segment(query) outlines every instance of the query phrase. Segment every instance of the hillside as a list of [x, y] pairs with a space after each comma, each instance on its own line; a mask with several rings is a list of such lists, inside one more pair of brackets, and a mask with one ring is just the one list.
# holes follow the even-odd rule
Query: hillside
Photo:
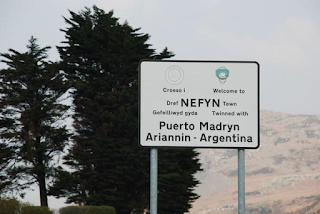
[[[277, 112], [267, 111], [261, 111], [260, 137], [261, 136], [260, 148], [256, 150], [246, 150], [246, 204], [251, 213], [320, 213], [320, 116], [298, 115], [294, 115]], [[203, 171], [195, 175], [200, 180], [201, 184], [197, 187], [196, 191], [201, 197], [193, 203], [193, 207], [190, 211], [191, 214], [236, 213], [237, 203], [237, 150], [205, 149], [199, 149]]]

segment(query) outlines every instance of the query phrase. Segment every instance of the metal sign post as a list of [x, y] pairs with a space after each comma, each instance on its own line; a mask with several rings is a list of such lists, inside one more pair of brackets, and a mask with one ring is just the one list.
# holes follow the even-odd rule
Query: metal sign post
[[243, 149], [238, 149], [238, 214], [245, 214], [245, 150]]
[[158, 149], [152, 148], [150, 151], [150, 214], [157, 214], [157, 202], [158, 184]]

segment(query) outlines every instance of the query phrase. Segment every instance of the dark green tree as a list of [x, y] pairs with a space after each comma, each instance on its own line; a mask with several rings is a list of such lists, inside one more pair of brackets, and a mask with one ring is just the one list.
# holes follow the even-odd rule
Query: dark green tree
[[[14, 160], [14, 150], [11, 146], [4, 142], [0, 140], [0, 194], [3, 194], [13, 189], [9, 188], [12, 187], [12, 182], [10, 178], [8, 176], [6, 172], [7, 167], [11, 164], [9, 163]], [[4, 127], [1, 125], [0, 123], [0, 127]]]
[[55, 165], [54, 158], [58, 153], [62, 152], [69, 137], [65, 126], [59, 123], [63, 119], [68, 108], [67, 106], [59, 103], [62, 96], [66, 91], [67, 88], [63, 81], [63, 75], [58, 69], [57, 65], [47, 61], [47, 51], [49, 47], [40, 48], [37, 44], [36, 39], [32, 37], [27, 47], [27, 52], [23, 53], [10, 49], [9, 53], [1, 54], [4, 59], [1, 61], [7, 64], [7, 68], [0, 70], [0, 136], [1, 140], [0, 149], [2, 160], [2, 173], [6, 173], [8, 182], [6, 186], [19, 190], [27, 188], [34, 183], [39, 184], [41, 206], [48, 206], [47, 195], [47, 186], [46, 181], [53, 173]]
[[[106, 13], [102, 10], [94, 6], [92, 11], [88, 8], [78, 13], [71, 12], [71, 18], [65, 20], [69, 26], [65, 31], [66, 37], [65, 46], [59, 47], [60, 55], [62, 59], [61, 68], [68, 74], [74, 88], [73, 94], [74, 104], [74, 126], [76, 133], [73, 139], [73, 145], [65, 159], [65, 164], [71, 168], [73, 172], [60, 171], [57, 175], [55, 184], [51, 189], [51, 194], [60, 197], [68, 197], [67, 201], [88, 205], [111, 205], [115, 207], [118, 214], [141, 213], [149, 207], [149, 150], [139, 146], [137, 137], [138, 129], [138, 67], [140, 59], [160, 59], [169, 58], [174, 55], [166, 49], [157, 54], [147, 42], [149, 38], [148, 34], [139, 33], [139, 29], [134, 29], [126, 22], [122, 24], [113, 16], [113, 12]], [[191, 192], [198, 182], [193, 178], [193, 174], [200, 169], [196, 153], [192, 150], [160, 150], [160, 158], [160, 197], [161, 202], [158, 213], [183, 213], [188, 210], [191, 201], [196, 199], [197, 195]]]
[[200, 165], [198, 162], [198, 153], [191, 149], [172, 149], [168, 150], [160, 149], [159, 152], [159, 170], [158, 187], [159, 191], [158, 195], [159, 213], [164, 214], [182, 214], [188, 211], [191, 207], [191, 202], [195, 200], [200, 196], [193, 192], [193, 188], [199, 183], [194, 177], [194, 173], [200, 170]]

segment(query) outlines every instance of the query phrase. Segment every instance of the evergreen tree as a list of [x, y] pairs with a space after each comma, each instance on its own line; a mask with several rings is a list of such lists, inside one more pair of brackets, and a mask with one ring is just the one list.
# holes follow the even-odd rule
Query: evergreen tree
[[36, 39], [32, 37], [27, 48], [27, 52], [23, 53], [10, 49], [8, 54], [1, 54], [8, 68], [0, 70], [0, 133], [1, 143], [0, 148], [1, 156], [6, 158], [2, 163], [2, 172], [8, 175], [9, 186], [17, 190], [27, 188], [34, 183], [39, 184], [41, 206], [48, 206], [47, 197], [47, 188], [46, 179], [51, 176], [54, 168], [54, 163], [53, 159], [56, 154], [63, 151], [65, 144], [68, 139], [68, 135], [66, 127], [58, 124], [63, 117], [68, 107], [59, 103], [59, 100], [66, 91], [66, 87], [62, 81], [63, 75], [58, 72], [57, 65], [46, 60], [48, 47], [40, 48], [37, 44]]
[[[174, 55], [166, 49], [157, 55], [147, 42], [149, 35], [140, 33], [126, 22], [122, 24], [113, 16], [113, 12], [106, 13], [102, 10], [94, 6], [92, 11], [87, 8], [79, 13], [71, 12], [71, 19], [64, 19], [69, 26], [65, 31], [66, 35], [65, 46], [59, 47], [62, 69], [69, 74], [69, 79], [74, 87], [73, 97], [74, 101], [74, 127], [77, 134], [73, 139], [73, 145], [65, 159], [65, 164], [72, 168], [73, 172], [60, 171], [57, 175], [55, 184], [51, 189], [51, 194], [60, 197], [68, 197], [67, 202], [90, 205], [111, 205], [115, 207], [118, 214], [141, 213], [149, 207], [149, 150], [139, 146], [137, 138], [138, 128], [138, 64], [141, 59], [158, 59], [169, 58]], [[196, 194], [192, 193], [193, 188], [198, 182], [193, 178], [193, 174], [200, 169], [196, 153], [192, 150], [161, 150], [160, 176], [161, 182], [159, 191], [163, 202], [159, 208], [159, 213], [183, 213], [188, 210], [191, 201], [197, 198]], [[170, 199], [172, 203], [166, 203]]]
[[193, 192], [193, 188], [200, 183], [193, 177], [194, 173], [200, 170], [200, 164], [197, 159], [198, 153], [191, 149], [159, 149], [159, 171], [158, 186], [159, 191], [158, 195], [159, 213], [162, 214], [182, 214], [188, 211], [191, 207], [191, 202], [195, 200], [200, 196]]
[[[9, 178], [6, 172], [7, 167], [9, 166], [10, 162], [14, 160], [14, 151], [12, 147], [4, 142], [0, 140], [0, 194], [6, 193], [6, 192], [10, 191], [12, 186], [12, 182]], [[0, 127], [4, 127], [1, 123], [0, 126]]]

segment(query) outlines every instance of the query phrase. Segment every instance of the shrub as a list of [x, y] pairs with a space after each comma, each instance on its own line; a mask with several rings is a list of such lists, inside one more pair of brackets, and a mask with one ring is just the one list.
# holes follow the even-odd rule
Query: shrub
[[265, 167], [251, 172], [246, 173], [248, 176], [260, 174], [265, 174], [272, 173], [274, 170], [273, 169], [268, 167]]
[[283, 138], [279, 137], [274, 143], [276, 145], [281, 143], [285, 143], [289, 141], [291, 139], [289, 138]]
[[68, 206], [70, 207], [65, 207], [60, 209], [60, 214], [116, 214], [116, 211], [114, 207], [108, 206]]
[[14, 199], [8, 199], [0, 198], [0, 214], [19, 214], [20, 212], [20, 202]]
[[238, 169], [233, 170], [229, 171], [227, 175], [233, 177], [238, 175]]
[[277, 155], [273, 157], [274, 160], [274, 164], [277, 164], [275, 165], [280, 164], [287, 159], [285, 156], [281, 155]]
[[26, 204], [22, 203], [15, 199], [8, 199], [0, 198], [0, 214], [53, 214], [53, 211], [50, 211], [48, 207], [33, 206], [29, 204]]
[[21, 214], [53, 214], [53, 211], [49, 210], [49, 208], [47, 207], [36, 206], [24, 205], [21, 210], [22, 210]]

